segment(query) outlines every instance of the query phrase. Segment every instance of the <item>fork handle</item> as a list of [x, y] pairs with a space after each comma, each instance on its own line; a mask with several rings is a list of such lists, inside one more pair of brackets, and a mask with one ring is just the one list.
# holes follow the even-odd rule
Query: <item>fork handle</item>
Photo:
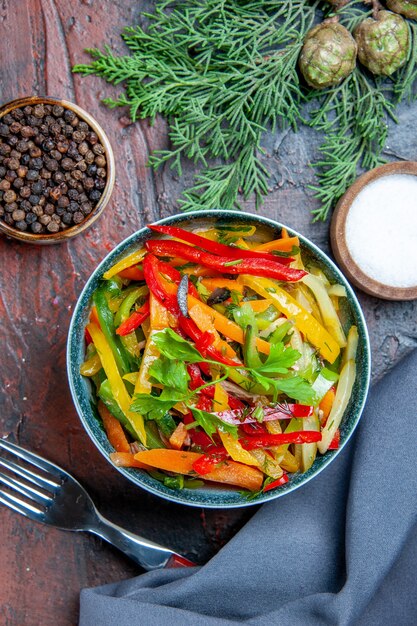
[[128, 531], [111, 522], [97, 512], [97, 522], [89, 528], [90, 531], [104, 539], [120, 550], [143, 568], [148, 571], [165, 567], [181, 567], [194, 566], [195, 564], [171, 550]]

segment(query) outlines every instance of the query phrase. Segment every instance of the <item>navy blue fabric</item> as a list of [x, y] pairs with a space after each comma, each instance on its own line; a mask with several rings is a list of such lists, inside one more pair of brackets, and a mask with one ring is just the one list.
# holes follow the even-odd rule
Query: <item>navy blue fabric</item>
[[80, 626], [123, 626], [168, 624], [172, 626], [224, 626], [243, 622], [250, 625], [309, 626], [351, 625], [364, 626], [416, 626], [417, 620], [417, 354], [417, 349], [373, 388], [356, 434], [337, 459], [316, 478], [291, 494], [264, 505], [232, 540], [203, 567], [150, 572], [120, 583], [81, 591]]

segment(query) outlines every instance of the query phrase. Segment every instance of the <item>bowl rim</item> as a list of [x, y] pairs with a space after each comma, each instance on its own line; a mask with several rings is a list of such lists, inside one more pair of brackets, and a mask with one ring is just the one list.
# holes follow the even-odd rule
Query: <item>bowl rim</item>
[[333, 253], [338, 263], [350, 281], [367, 294], [386, 300], [403, 301], [417, 299], [417, 286], [407, 287], [397, 287], [385, 284], [371, 277], [364, 272], [352, 257], [346, 239], [346, 223], [352, 204], [361, 192], [370, 184], [381, 178], [397, 174], [403, 174], [417, 176], [417, 161], [404, 161], [384, 164], [373, 169], [361, 175], [348, 189], [338, 202], [333, 214], [330, 227], [330, 240]]
[[261, 494], [252, 500], [242, 500], [223, 504], [189, 500], [180, 497], [175, 490], [165, 493], [152, 484], [143, 484], [136, 473], [132, 473], [129, 469], [115, 466], [108, 457], [109, 452], [98, 440], [91, 428], [80, 404], [75, 384], [74, 369], [72, 358], [75, 330], [81, 311], [85, 308], [83, 302], [97, 276], [102, 273], [110, 260], [114, 263], [120, 254], [119, 250], [122, 245], [125, 250], [137, 240], [147, 236], [154, 237], [155, 233], [145, 226], [118, 243], [113, 250], [106, 255], [91, 274], [79, 296], [73, 312], [68, 332], [66, 359], [67, 363], [67, 375], [71, 394], [78, 416], [91, 440], [112, 467], [119, 471], [123, 476], [141, 488], [165, 500], [189, 506], [218, 509], [240, 508], [261, 504], [283, 496], [303, 486], [327, 467], [344, 448], [355, 431], [363, 411], [369, 390], [371, 370], [371, 353], [369, 337], [365, 318], [355, 293], [349, 283], [335, 263], [315, 244], [292, 228], [266, 217], [244, 212], [232, 210], [212, 210], [192, 211], [163, 218], [153, 224], [167, 225], [197, 218], [246, 218], [276, 229], [286, 228], [294, 236], [298, 236], [302, 245], [320, 259], [324, 258], [334, 274], [339, 277], [347, 290], [349, 303], [360, 323], [363, 336], [364, 371], [361, 386], [360, 404], [356, 406], [355, 417], [347, 434], [338, 449], [326, 452], [327, 458], [323, 456], [320, 467], [316, 467], [315, 471], [297, 484], [288, 483], [279, 490], [272, 490]]
[[61, 105], [66, 109], [74, 111], [81, 119], [87, 123], [98, 136], [101, 143], [104, 147], [107, 161], [107, 171], [106, 184], [99, 200], [89, 215], [80, 223], [58, 233], [44, 234], [38, 234], [18, 230], [10, 226], [0, 219], [0, 232], [9, 237], [32, 244], [58, 244], [78, 235], [91, 226], [101, 215], [109, 202], [115, 182], [115, 160], [113, 150], [109, 140], [104, 130], [91, 114], [78, 105], [69, 101], [51, 96], [27, 96], [12, 100], [0, 106], [0, 119], [9, 112], [19, 107], [44, 103]]

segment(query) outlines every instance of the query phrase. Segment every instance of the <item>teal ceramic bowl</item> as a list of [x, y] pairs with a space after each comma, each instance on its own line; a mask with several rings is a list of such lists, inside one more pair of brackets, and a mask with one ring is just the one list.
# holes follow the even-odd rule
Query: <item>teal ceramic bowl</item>
[[[199, 489], [174, 490], [166, 487], [140, 469], [114, 468], [139, 487], [165, 499], [191, 506], [214, 508], [231, 508], [259, 504], [283, 496], [300, 487], [319, 474], [343, 449], [358, 424], [366, 399], [370, 377], [370, 348], [366, 324], [358, 301], [350, 285], [336, 266], [318, 247], [298, 233], [287, 227], [290, 235], [297, 235], [300, 239], [304, 259], [312, 261], [322, 269], [332, 283], [339, 283], [345, 286], [347, 293], [341, 312], [343, 324], [346, 328], [355, 323], [359, 332], [359, 344], [357, 356], [357, 374], [352, 395], [341, 425], [341, 443], [339, 449], [318, 457], [312, 467], [305, 474], [297, 473], [291, 475], [290, 481], [283, 487], [261, 494], [249, 501], [237, 489], [209, 486]], [[84, 329], [87, 324], [92, 303], [92, 294], [99, 284], [101, 277], [114, 263], [144, 244], [146, 240], [156, 236], [145, 227], [120, 243], [98, 266], [86, 284], [77, 302], [70, 325], [67, 349], [67, 366], [70, 389], [79, 416], [90, 438], [110, 464], [109, 454], [113, 450], [97, 417], [94, 407], [94, 398], [89, 380], [80, 376], [79, 369], [84, 360], [85, 345], [84, 340]], [[220, 223], [228, 224], [236, 222], [257, 226], [256, 236], [261, 242], [279, 237], [283, 225], [260, 216], [234, 211], [200, 211], [171, 217], [161, 220], [159, 224], [176, 225], [186, 229], [206, 228]]]

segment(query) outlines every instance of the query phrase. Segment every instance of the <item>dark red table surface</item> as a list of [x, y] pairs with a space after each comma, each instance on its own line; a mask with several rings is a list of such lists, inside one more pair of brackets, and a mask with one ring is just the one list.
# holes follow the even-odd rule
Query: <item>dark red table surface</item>
[[[140, 12], [152, 3], [121, 0], [4, 0], [0, 4], [0, 103], [30, 94], [54, 95], [76, 102], [93, 114], [106, 130], [114, 149], [117, 168], [115, 191], [104, 215], [89, 231], [68, 243], [49, 247], [37, 247], [0, 238], [1, 289], [0, 294], [1, 335], [0, 383], [1, 395], [0, 433], [64, 466], [86, 486], [103, 514], [129, 529], [185, 553], [201, 564], [214, 554], [254, 512], [254, 508], [227, 511], [201, 510], [170, 504], [131, 485], [106, 462], [85, 434], [72, 403], [66, 379], [65, 349], [68, 325], [77, 298], [89, 274], [112, 247], [143, 225], [178, 211], [175, 203], [181, 189], [192, 178], [193, 168], [186, 165], [183, 180], [175, 179], [168, 167], [156, 173], [145, 166], [151, 150], [167, 146], [167, 125], [159, 118], [153, 127], [144, 121], [131, 125], [124, 110], [108, 111], [99, 101], [117, 90], [94, 78], [83, 78], [70, 72], [73, 64], [87, 59], [82, 49], [110, 42], [120, 52], [124, 48], [119, 36], [123, 26], [134, 24]], [[36, 524], [2, 507], [0, 511], [0, 623], [10, 626], [69, 626], [77, 623], [79, 592], [83, 587], [109, 583], [140, 573], [125, 557], [92, 535], [69, 533]], [[328, 224], [311, 224], [309, 212], [316, 205], [307, 186], [314, 178], [309, 164], [320, 138], [306, 128], [296, 135], [286, 130], [265, 136], [266, 162], [272, 173], [271, 191], [260, 213], [288, 224], [328, 251]], [[394, 303], [377, 300], [358, 292], [369, 325], [374, 361], [373, 379], [381, 376], [417, 343], [417, 303]], [[400, 110], [400, 125], [393, 134], [389, 152], [401, 158], [414, 159], [412, 107]], [[245, 211], [255, 211], [252, 202], [245, 203]]]

